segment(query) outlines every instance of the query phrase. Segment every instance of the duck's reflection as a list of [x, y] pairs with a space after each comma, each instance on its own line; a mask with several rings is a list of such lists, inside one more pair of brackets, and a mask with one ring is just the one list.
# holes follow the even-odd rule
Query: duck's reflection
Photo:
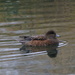
[[20, 49], [20, 51], [23, 51], [23, 53], [28, 53], [37, 52], [46, 51], [48, 56], [52, 58], [56, 57], [58, 52], [58, 50], [56, 50], [57, 45], [45, 46], [47, 47], [43, 46], [37, 47], [38, 46], [32, 47], [34, 46], [27, 46], [23, 45]]
[[47, 50], [47, 55], [52, 58], [56, 57], [58, 52], [55, 48], [54, 50], [49, 50], [51, 51]]

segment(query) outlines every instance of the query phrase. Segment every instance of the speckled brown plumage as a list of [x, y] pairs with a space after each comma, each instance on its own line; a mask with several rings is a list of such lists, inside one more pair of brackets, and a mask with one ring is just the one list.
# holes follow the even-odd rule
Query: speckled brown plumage
[[56, 37], [56, 33], [52, 30], [50, 31], [48, 31], [45, 35], [39, 36], [21, 36], [19, 37], [23, 39], [19, 41], [24, 45], [31, 46], [48, 46], [52, 44], [58, 44], [59, 42], [57, 38]]

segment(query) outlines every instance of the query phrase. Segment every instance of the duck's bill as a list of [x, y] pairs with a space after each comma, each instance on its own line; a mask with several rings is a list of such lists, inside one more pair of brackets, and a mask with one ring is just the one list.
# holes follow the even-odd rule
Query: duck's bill
[[57, 34], [56, 37], [60, 37], [61, 36]]

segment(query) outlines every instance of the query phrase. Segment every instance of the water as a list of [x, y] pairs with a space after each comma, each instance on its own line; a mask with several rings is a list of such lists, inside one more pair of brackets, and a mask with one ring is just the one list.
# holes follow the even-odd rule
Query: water
[[[63, 0], [65, 1], [59, 0], [55, 1], [55, 0], [52, 1], [52, 0], [16, 0], [15, 1], [11, 0], [1, 0], [0, 3], [0, 75], [75, 75], [75, 49], [75, 34], [74, 36], [75, 28], [75, 21], [74, 23], [75, 15], [74, 11], [75, 13], [74, 7], [75, 9], [75, 1], [71, 0]], [[62, 36], [57, 39], [62, 40], [62, 41], [59, 46], [58, 51], [57, 57], [55, 58], [51, 58], [47, 56], [46, 51], [42, 51], [38, 53], [37, 52], [30, 54], [26, 54], [19, 50], [21, 47], [22, 46], [20, 42], [19, 44], [18, 38], [19, 40], [19, 36], [24, 35], [39, 35], [44, 34], [49, 30], [55, 30], [57, 34], [58, 34]], [[67, 42], [64, 42], [65, 41]]]

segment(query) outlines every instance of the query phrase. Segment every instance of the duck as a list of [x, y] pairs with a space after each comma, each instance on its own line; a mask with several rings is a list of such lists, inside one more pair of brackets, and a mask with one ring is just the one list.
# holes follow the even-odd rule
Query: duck
[[55, 31], [51, 30], [49, 30], [45, 35], [31, 36], [20, 36], [21, 39], [20, 42], [21, 43], [24, 45], [29, 46], [49, 46], [54, 44], [58, 45], [59, 43], [58, 39], [55, 37], [57, 36]]

